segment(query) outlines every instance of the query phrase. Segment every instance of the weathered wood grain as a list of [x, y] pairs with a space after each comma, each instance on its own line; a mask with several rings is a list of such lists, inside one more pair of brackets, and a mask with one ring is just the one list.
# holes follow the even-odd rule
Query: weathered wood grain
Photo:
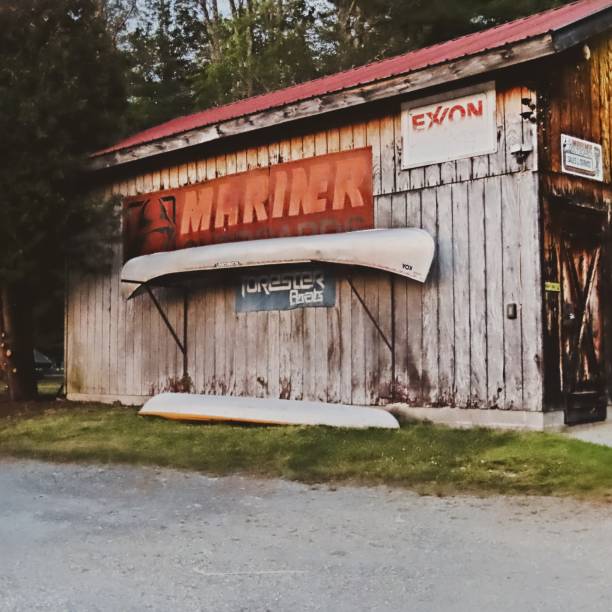
[[447, 184], [454, 183], [457, 179], [457, 170], [456, 161], [452, 161], [444, 162], [440, 165], [440, 182], [443, 184]]
[[[355, 294], [351, 292], [351, 391], [352, 403], [360, 405], [366, 404], [366, 353], [367, 349], [366, 332], [366, 326], [370, 321], [366, 322], [366, 315], [362, 306]], [[365, 298], [365, 281], [362, 276], [352, 273], [352, 281], [354, 286], [363, 298]]]
[[497, 136], [497, 151], [489, 156], [489, 176], [496, 176], [506, 172], [506, 145], [505, 122], [505, 96], [504, 91], [497, 91], [496, 96], [496, 114]]
[[279, 377], [280, 393], [279, 397], [282, 399], [288, 399], [293, 396], [292, 389], [292, 362], [293, 358], [291, 333], [292, 329], [291, 322], [291, 311], [279, 311]]
[[475, 407], [487, 406], [487, 318], [488, 284], [487, 271], [490, 267], [486, 251], [487, 239], [485, 229], [486, 207], [495, 206], [497, 202], [489, 202], [485, 200], [485, 187], [486, 181], [473, 181], [468, 186], [468, 229], [469, 241], [468, 245], [469, 255], [469, 300], [470, 390], [469, 405]]
[[468, 183], [461, 183], [452, 185], [452, 267], [453, 289], [454, 336], [452, 349], [454, 353], [454, 364], [453, 403], [459, 407], [464, 407], [468, 406], [471, 394], [471, 335], [470, 316], [471, 310], [470, 277], [471, 267], [470, 252], [471, 238], [469, 230], [469, 208]]
[[520, 266], [522, 329], [522, 408], [529, 410], [542, 410], [543, 388], [542, 361], [542, 341], [543, 333], [541, 316], [534, 316], [530, 313], [542, 312], [542, 284], [540, 264], [540, 224], [538, 186], [538, 179], [536, 174], [521, 173], [517, 178], [520, 221]]
[[187, 336], [188, 364], [188, 373], [192, 382], [194, 391], [198, 392], [201, 386], [197, 384], [197, 375], [202, 369], [203, 347], [200, 346], [203, 341], [199, 327], [201, 317], [203, 316], [203, 310], [199, 302], [199, 292], [193, 287], [191, 287], [188, 294], [188, 321]]
[[[271, 311], [268, 315], [268, 365], [267, 380], [268, 384], [266, 397], [280, 397], [280, 313], [277, 311]], [[238, 349], [238, 342], [241, 340], [236, 333], [236, 349]]]
[[504, 109], [505, 131], [506, 155], [506, 167], [508, 172], [517, 172], [523, 169], [522, 164], [517, 156], [510, 153], [513, 146], [520, 146], [523, 142], [523, 121], [521, 114], [523, 107], [521, 101], [521, 88], [513, 88], [506, 91], [504, 95]]
[[[353, 339], [352, 322], [352, 292], [347, 281], [343, 279], [337, 279], [338, 303], [337, 310], [338, 314], [340, 333], [339, 342], [340, 372], [340, 397], [342, 402], [350, 404], [353, 400], [352, 395], [352, 343]], [[331, 337], [331, 342], [336, 344], [335, 340]]]
[[[439, 337], [438, 314], [439, 307], [438, 298], [438, 285], [441, 275], [440, 252], [441, 247], [438, 232], [438, 225], [437, 196], [436, 189], [427, 189], [422, 191], [421, 202], [421, 210], [422, 228], [429, 232], [436, 244], [436, 254], [429, 277], [428, 282], [423, 286], [422, 306], [422, 398], [426, 405], [431, 405], [440, 401], [439, 370]], [[446, 381], [447, 386], [450, 381]]]
[[[326, 381], [326, 401], [333, 402], [343, 402], [343, 370], [350, 366], [350, 360], [343, 353], [343, 346], [344, 338], [340, 320], [346, 320], [346, 316], [341, 319], [342, 297], [342, 281], [336, 280], [336, 305], [330, 309], [318, 309], [324, 313], [327, 310], [325, 322], [322, 313], [318, 315], [316, 326], [317, 332], [325, 333], [326, 346], [320, 343], [320, 352], [325, 348], [326, 352], [324, 363], [326, 370], [322, 375]], [[323, 329], [326, 321], [326, 327], [324, 332]]]
[[242, 135], [296, 120], [364, 104], [377, 100], [407, 94], [472, 76], [482, 74], [553, 54], [555, 50], [550, 34], [514, 43], [511, 51], [506, 47], [490, 51], [485, 55], [470, 56], [433, 67], [428, 67], [410, 74], [365, 84], [346, 90], [294, 103], [284, 107], [271, 109], [171, 136], [160, 141], [143, 144], [95, 157], [90, 161], [90, 169], [97, 170], [115, 166], [200, 144], [208, 143], [239, 134]]
[[395, 169], [396, 175], [395, 179], [396, 189], [397, 192], [405, 192], [410, 190], [410, 170], [402, 170], [402, 156], [403, 146], [401, 120], [401, 113], [396, 113], [394, 120], [395, 155]]
[[[227, 393], [235, 396], [237, 387], [236, 370], [236, 366], [241, 364], [239, 355], [242, 342], [242, 338], [237, 337], [238, 319], [235, 309], [235, 292], [231, 286], [224, 287], [225, 307], [225, 370], [227, 389]], [[278, 381], [278, 374], [275, 379]]]
[[[406, 307], [404, 315], [406, 322], [406, 342], [404, 346], [405, 353], [406, 373], [407, 384], [402, 394], [407, 402], [414, 405], [418, 405], [424, 402], [424, 391], [427, 387], [423, 370], [425, 350], [423, 344], [423, 331], [425, 318], [423, 298], [424, 284], [412, 281], [405, 281], [406, 287]], [[406, 227], [425, 227], [422, 216], [421, 193], [413, 191], [406, 194]], [[434, 276], [434, 271], [432, 270], [425, 286], [435, 281]], [[429, 217], [427, 223], [431, 223], [431, 217]]]
[[[371, 404], [377, 401], [379, 397], [379, 381], [381, 373], [379, 369], [379, 354], [385, 349], [381, 336], [367, 313], [363, 319], [363, 348], [365, 364], [365, 379], [364, 384], [365, 404]], [[361, 294], [369, 311], [377, 322], [381, 321], [379, 309], [379, 274], [371, 271], [364, 272], [362, 276], [363, 289]]]
[[[214, 380], [214, 387], [218, 393], [223, 394], [227, 393], [228, 382], [226, 368], [226, 322], [225, 293], [222, 288], [216, 288], [213, 313], [214, 319], [214, 347], [215, 357]], [[259, 367], [256, 372], [259, 374]], [[258, 343], [258, 353], [260, 348]]]
[[[328, 309], [330, 316], [334, 309], [318, 308], [313, 308], [314, 313], [314, 334], [315, 340], [314, 363], [314, 368], [315, 390], [313, 395], [313, 399], [321, 401], [327, 401], [330, 373], [334, 372], [336, 373], [331, 375], [339, 381], [337, 374], [337, 370], [331, 370], [328, 361], [329, 352], [328, 319]], [[337, 335], [332, 337], [337, 338]]]
[[300, 309], [290, 311], [291, 327], [290, 336], [291, 358], [291, 399], [303, 399], [304, 395], [304, 311]]
[[[388, 341], [392, 342], [391, 334], [392, 326], [391, 320], [394, 315], [391, 302], [391, 280], [389, 275], [378, 271], [368, 284], [372, 286], [369, 292], [377, 297], [377, 322]], [[392, 373], [392, 362], [390, 350], [377, 331], [378, 363], [372, 364], [378, 375], [372, 377], [373, 390], [369, 394], [377, 398], [391, 399]], [[376, 199], [376, 226], [380, 228], [391, 228], [393, 224], [393, 196], [385, 195]]]
[[256, 378], [255, 397], [266, 397], [268, 394], [269, 353], [268, 352], [268, 335], [269, 331], [268, 318], [268, 312], [256, 312], [256, 359], [255, 363], [248, 364], [250, 368], [255, 368], [256, 374]]
[[[216, 355], [215, 344], [216, 340], [215, 309], [215, 305], [217, 293], [213, 287], [205, 291], [204, 296], [205, 303], [204, 306], [205, 317], [204, 336], [205, 357], [204, 368], [204, 393], [214, 393], [216, 389], [215, 379], [216, 373]], [[252, 394], [254, 395], [255, 384], [251, 384], [251, 372], [254, 380], [255, 368], [250, 366], [247, 370], [249, 377], [247, 381], [248, 388], [253, 390]], [[249, 341], [249, 348], [253, 344]], [[252, 336], [246, 336], [250, 340]]]
[[437, 204], [438, 280], [437, 285], [438, 297], [438, 401], [444, 405], [453, 405], [454, 399], [454, 391], [455, 351], [454, 342], [455, 332], [454, 328], [455, 304], [454, 300], [453, 253], [453, 206], [451, 186], [443, 186], [437, 189]]
[[382, 194], [390, 194], [396, 191], [396, 170], [395, 147], [394, 116], [385, 116], [380, 121], [380, 164], [381, 184], [380, 189]]
[[433, 187], [441, 184], [441, 168], [440, 164], [433, 164], [425, 167], [425, 176], [424, 181], [426, 187]]
[[486, 309], [487, 359], [487, 405], [491, 407], [502, 408], [505, 400], [504, 391], [504, 279], [502, 209], [501, 177], [494, 177], [485, 180], [484, 188], [485, 236], [486, 260], [487, 264], [486, 276], [487, 286]]
[[612, 78], [611, 74], [612, 70], [612, 43], [607, 45], [601, 41], [596, 51], [597, 58], [599, 66], [599, 120], [603, 153], [604, 178], [608, 183], [612, 182]]
[[382, 187], [381, 154], [380, 125], [380, 120], [376, 119], [368, 122], [366, 126], [366, 144], [371, 147], [372, 153], [372, 171], [373, 193], [375, 196], [383, 193]]
[[315, 328], [316, 314], [314, 308], [304, 308], [303, 314], [303, 399], [312, 400], [316, 399], [317, 391], [317, 380], [316, 376], [317, 372], [316, 356], [316, 326]]
[[524, 316], [521, 300], [521, 275], [520, 194], [518, 179], [513, 175], [506, 175], [501, 177], [502, 210], [502, 238], [503, 250], [502, 254], [503, 270], [503, 302], [506, 309], [512, 305], [516, 305], [517, 315], [515, 319], [511, 319], [506, 315], [503, 320], [504, 332], [504, 380], [505, 400], [504, 407], [510, 409], [522, 408], [522, 325]]
[[[393, 280], [395, 305], [391, 306], [391, 281], [386, 274], [352, 270], [353, 281], [388, 338], [393, 320], [396, 337], [396, 399], [415, 405], [538, 408], [541, 313], [538, 308], [538, 258], [537, 199], [529, 166], [513, 163], [508, 151], [513, 141], [528, 139], [530, 128], [520, 119], [520, 96], [534, 95], [527, 87], [519, 86], [498, 90], [499, 151], [495, 154], [401, 171], [401, 121], [399, 112], [241, 149], [135, 176], [114, 186], [115, 191], [132, 194], [206, 180], [269, 165], [365, 146], [372, 147], [376, 227], [424, 227], [436, 238], [437, 250], [430, 276], [424, 285], [398, 278]], [[391, 398], [391, 353], [349, 287], [345, 270], [338, 272], [336, 305], [332, 308], [250, 313], [235, 313], [235, 281], [194, 289], [189, 304], [189, 371], [196, 391], [267, 397], [303, 398], [362, 404], [382, 404]], [[72, 390], [135, 396], [161, 389], [182, 372], [181, 355], [146, 295], [124, 303], [119, 292], [118, 274], [122, 262], [118, 253], [110, 277], [81, 279], [72, 274], [67, 306], [67, 377]], [[176, 329], [182, 330], [182, 298], [177, 290], [155, 289]], [[505, 320], [505, 304], [511, 300], [519, 304], [519, 322]], [[599, 97], [600, 126], [610, 105]], [[86, 348], [100, 342], [104, 351], [92, 356]], [[594, 68], [601, 76], [603, 59]]]
[[489, 163], [491, 155], [482, 155], [472, 158], [472, 179], [477, 179], [486, 177], [490, 175]]
[[[395, 378], [392, 382], [396, 401], [405, 401], [409, 382], [408, 374], [409, 364], [409, 352], [407, 328], [408, 321], [407, 302], [407, 288], [408, 280], [395, 277], [392, 279], [395, 305], [392, 314], [394, 318], [395, 336], [395, 353], [396, 367]], [[407, 193], [397, 193], [392, 196], [391, 209], [391, 228], [407, 227]]]
[[353, 141], [351, 131], [345, 128], [342, 132], [343, 139], [341, 143], [340, 136], [341, 136], [339, 128], [333, 128], [328, 130], [327, 135], [327, 145], [329, 153], [340, 151], [342, 147], [347, 149], [351, 147]]
[[[314, 368], [314, 398], [323, 401], [339, 402], [341, 393], [340, 388], [340, 378], [339, 315], [338, 306], [330, 308], [314, 308], [314, 339], [315, 345]], [[343, 146], [348, 148], [353, 146], [353, 126], [345, 127], [331, 135], [324, 131], [315, 134], [314, 141], [314, 155], [324, 155], [329, 153], [330, 140], [332, 149], [338, 149]]]

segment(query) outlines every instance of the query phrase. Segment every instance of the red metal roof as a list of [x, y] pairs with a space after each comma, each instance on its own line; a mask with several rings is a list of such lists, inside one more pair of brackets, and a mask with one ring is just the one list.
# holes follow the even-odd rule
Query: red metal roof
[[95, 156], [150, 142], [195, 129], [258, 112], [395, 76], [463, 57], [479, 53], [559, 30], [612, 6], [612, 0], [582, 0], [576, 2], [439, 44], [290, 87], [174, 119], [128, 137], [102, 151], [97, 152]]

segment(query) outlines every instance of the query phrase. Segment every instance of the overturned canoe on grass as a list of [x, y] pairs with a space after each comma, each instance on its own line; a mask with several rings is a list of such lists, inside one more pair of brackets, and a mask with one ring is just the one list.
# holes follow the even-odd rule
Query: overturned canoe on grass
[[349, 428], [377, 428], [398, 429], [399, 425], [396, 419], [384, 409], [319, 402], [241, 397], [203, 395], [180, 393], [162, 393], [148, 400], [137, 414], [144, 416], [155, 416], [174, 420], [197, 421], [215, 421], [277, 425], [319, 425]]

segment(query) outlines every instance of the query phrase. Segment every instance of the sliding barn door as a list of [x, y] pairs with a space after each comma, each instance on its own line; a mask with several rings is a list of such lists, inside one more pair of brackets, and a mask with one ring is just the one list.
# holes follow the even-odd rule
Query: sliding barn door
[[605, 269], [605, 220], [598, 214], [575, 214], [561, 215], [558, 238], [558, 257], [560, 272], [560, 322], [561, 382], [565, 401], [566, 423], [571, 424], [605, 419], [607, 402], [604, 323]]

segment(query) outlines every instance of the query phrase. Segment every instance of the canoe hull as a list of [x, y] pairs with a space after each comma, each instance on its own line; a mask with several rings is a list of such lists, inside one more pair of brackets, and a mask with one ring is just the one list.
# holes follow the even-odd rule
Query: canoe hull
[[434, 241], [426, 231], [416, 228], [397, 228], [354, 231], [345, 233], [266, 239], [208, 245], [146, 255], [134, 258], [125, 263], [121, 272], [122, 292], [125, 298], [131, 297], [143, 283], [154, 282], [159, 279], [187, 273], [312, 262], [357, 266], [380, 270], [425, 283], [434, 255]]
[[197, 421], [216, 421], [263, 424], [268, 425], [322, 425], [334, 427], [357, 428], [362, 429], [372, 427], [376, 428], [397, 429], [399, 425], [396, 419], [383, 409], [318, 402], [191, 394], [179, 393], [162, 393], [148, 400], [138, 413], [142, 416], [155, 416], [174, 420]]

